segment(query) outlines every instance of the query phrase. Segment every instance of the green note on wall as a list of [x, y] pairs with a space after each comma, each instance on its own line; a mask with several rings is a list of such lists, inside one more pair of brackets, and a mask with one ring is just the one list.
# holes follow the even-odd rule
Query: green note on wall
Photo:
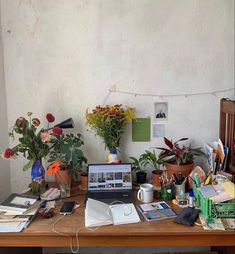
[[132, 141], [135, 142], [143, 142], [150, 141], [150, 132], [151, 120], [148, 116], [148, 118], [136, 118], [136, 119], [132, 121]]

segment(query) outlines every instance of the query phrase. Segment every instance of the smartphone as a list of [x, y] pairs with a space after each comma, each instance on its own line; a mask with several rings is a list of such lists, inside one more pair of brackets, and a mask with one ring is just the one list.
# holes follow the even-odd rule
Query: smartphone
[[71, 214], [73, 210], [75, 205], [75, 201], [67, 201], [69, 202], [64, 202], [59, 212], [61, 214]]

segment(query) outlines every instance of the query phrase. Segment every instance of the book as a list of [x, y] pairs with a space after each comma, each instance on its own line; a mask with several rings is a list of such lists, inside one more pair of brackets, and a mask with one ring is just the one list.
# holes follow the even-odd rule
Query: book
[[202, 214], [199, 214], [199, 218], [204, 230], [225, 230], [224, 224], [221, 218], [215, 218], [208, 220], [206, 220]]
[[132, 203], [126, 204], [119, 204], [109, 205], [105, 203], [92, 199], [88, 198], [86, 205], [85, 212], [85, 227], [93, 227], [113, 224], [116, 225], [132, 223], [136, 223], [140, 221], [140, 218], [137, 212], [135, 207]]
[[32, 222], [36, 215], [39, 207], [35, 207], [34, 209], [30, 209], [30, 211], [23, 214], [14, 214], [10, 212], [6, 212], [0, 213], [0, 232], [19, 232], [23, 230], [24, 228], [28, 227], [31, 222]]
[[225, 146], [223, 146], [224, 148], [224, 152], [225, 156], [223, 162], [222, 161], [221, 171], [226, 171], [227, 162], [229, 153], [229, 147]]
[[215, 203], [218, 203], [227, 201], [235, 199], [235, 184], [230, 181], [225, 181], [227, 182], [223, 182], [220, 184], [215, 185], [214, 188], [217, 193], [217, 195], [209, 198]]
[[206, 198], [213, 197], [217, 195], [217, 193], [215, 189], [212, 185], [205, 185], [201, 187], [200, 186], [200, 191], [202, 195]]
[[209, 144], [205, 144], [205, 153], [207, 157], [207, 165], [210, 171], [213, 172], [214, 172], [215, 166], [215, 161], [216, 153], [213, 147]]
[[222, 221], [226, 230], [235, 230], [235, 218], [223, 218]]
[[143, 218], [148, 221], [151, 221], [164, 219], [176, 217], [177, 215], [165, 201], [160, 201], [162, 202], [154, 202], [146, 204], [141, 204], [137, 206], [137, 208]]
[[40, 206], [40, 202], [38, 200], [37, 202], [37, 197], [23, 194], [12, 193], [11, 195], [0, 204], [0, 211], [9, 212], [15, 214], [22, 214], [30, 210]]

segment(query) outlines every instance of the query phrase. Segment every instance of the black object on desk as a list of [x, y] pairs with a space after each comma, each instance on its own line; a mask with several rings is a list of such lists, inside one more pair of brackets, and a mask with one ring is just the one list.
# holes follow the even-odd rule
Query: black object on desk
[[191, 208], [187, 207], [189, 208], [184, 208], [178, 215], [175, 220], [175, 222], [179, 224], [183, 224], [187, 225], [192, 226], [197, 219], [200, 212], [200, 210], [199, 209]]

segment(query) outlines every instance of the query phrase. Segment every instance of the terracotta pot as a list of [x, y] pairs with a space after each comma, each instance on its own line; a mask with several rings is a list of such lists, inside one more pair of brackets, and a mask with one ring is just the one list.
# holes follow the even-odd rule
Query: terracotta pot
[[80, 186], [82, 190], [87, 190], [88, 186], [88, 176], [86, 175], [80, 175]]
[[69, 183], [67, 184], [71, 185], [71, 175], [69, 175], [69, 171], [67, 170], [62, 170], [58, 171], [55, 175], [55, 180], [58, 185], [59, 186], [61, 182], [65, 183]]
[[186, 177], [190, 174], [193, 169], [194, 166], [193, 163], [182, 165], [178, 165], [167, 163], [166, 163], [165, 167], [166, 167], [169, 178], [170, 177], [174, 174], [176, 174], [177, 177], [180, 173], [182, 174]]
[[161, 189], [160, 176], [162, 175], [162, 171], [160, 170], [156, 170], [152, 171], [152, 180], [153, 184], [157, 189]]

